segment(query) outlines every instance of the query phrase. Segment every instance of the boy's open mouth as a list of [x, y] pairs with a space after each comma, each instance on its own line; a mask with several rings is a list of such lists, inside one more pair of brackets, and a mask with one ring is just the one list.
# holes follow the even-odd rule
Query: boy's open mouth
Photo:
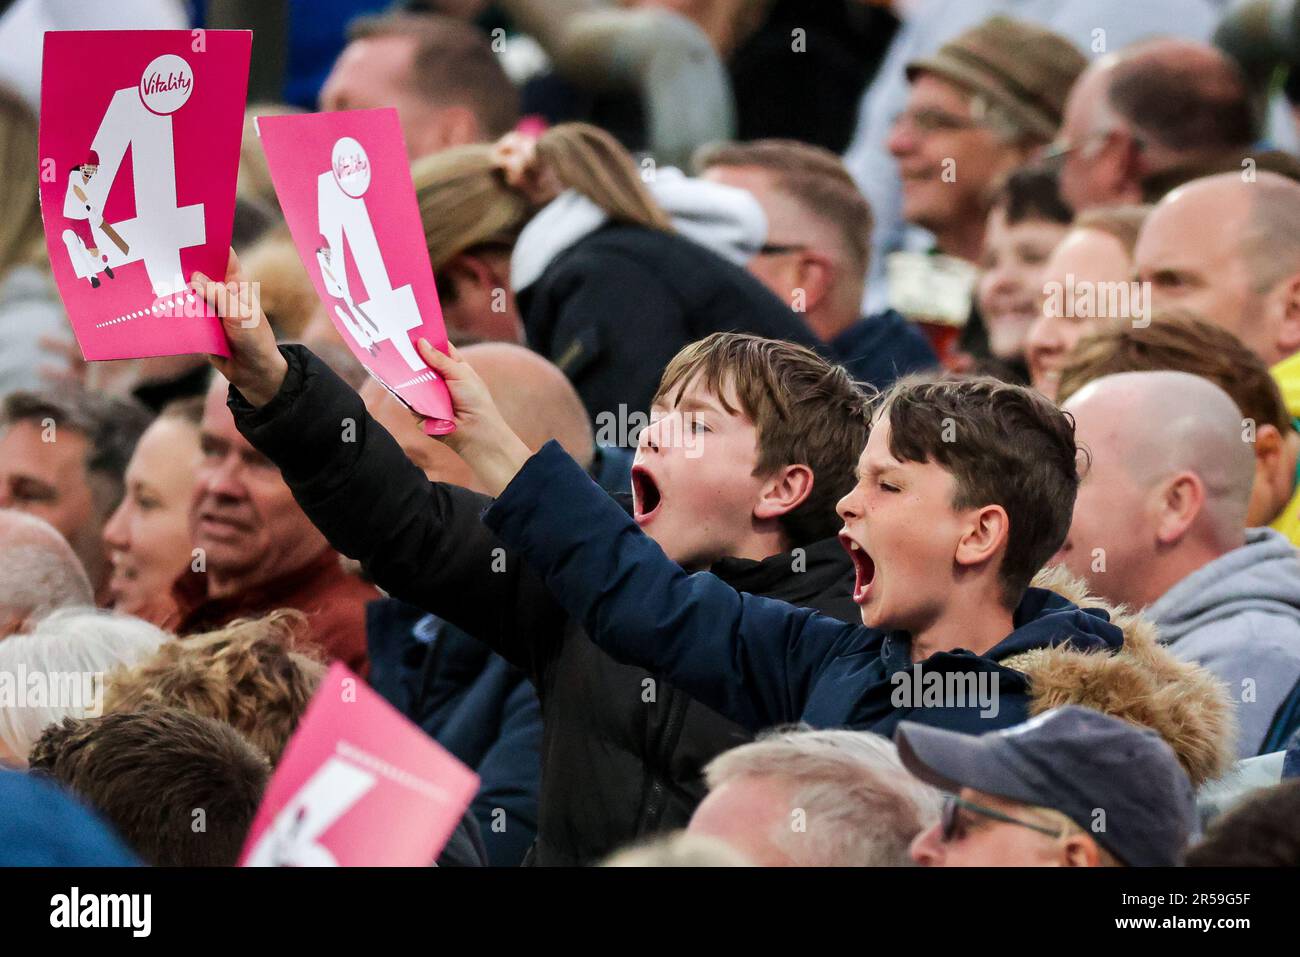
[[873, 583], [876, 571], [876, 564], [867, 551], [846, 533], [842, 532], [838, 536], [842, 545], [848, 553], [853, 563], [855, 572], [855, 581], [853, 595], [854, 602], [860, 605], [865, 603]]
[[638, 525], [644, 526], [652, 520], [662, 504], [662, 494], [655, 480], [643, 466], [633, 466], [631, 475], [633, 502], [633, 516]]

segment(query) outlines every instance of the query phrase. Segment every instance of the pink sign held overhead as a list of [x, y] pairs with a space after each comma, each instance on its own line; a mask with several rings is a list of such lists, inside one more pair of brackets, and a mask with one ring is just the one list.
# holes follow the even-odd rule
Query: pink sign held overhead
[[102, 360], [199, 353], [230, 355], [220, 319], [185, 286], [194, 271], [224, 278], [231, 238], [251, 43], [250, 31], [74, 31], [45, 33], [39, 141], [39, 190], [48, 252], [54, 276], [85, 359]]
[[478, 777], [378, 695], [344, 665], [333, 664], [284, 753], [265, 794], [241, 856], [241, 866], [427, 866], [435, 860], [478, 790]]
[[446, 352], [447, 338], [410, 173], [408, 156], [394, 108], [333, 113], [258, 117], [256, 121], [274, 186], [301, 258], [336, 328], [353, 353], [378, 380], [411, 409], [425, 417], [425, 432], [442, 435], [454, 429], [451, 400], [443, 380], [419, 358], [415, 344], [420, 337]]

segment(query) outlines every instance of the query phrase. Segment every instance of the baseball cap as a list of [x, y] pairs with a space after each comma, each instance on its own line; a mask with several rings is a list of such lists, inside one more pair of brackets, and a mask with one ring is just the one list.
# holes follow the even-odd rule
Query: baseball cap
[[907, 721], [899, 723], [895, 738], [902, 763], [918, 778], [953, 794], [965, 787], [1024, 804], [1052, 809], [1064, 814], [1122, 862], [1131, 866], [1177, 866], [1197, 827], [1194, 788], [1171, 748], [1156, 732], [1088, 708], [1073, 705], [1050, 710], [1022, 724], [976, 737]]

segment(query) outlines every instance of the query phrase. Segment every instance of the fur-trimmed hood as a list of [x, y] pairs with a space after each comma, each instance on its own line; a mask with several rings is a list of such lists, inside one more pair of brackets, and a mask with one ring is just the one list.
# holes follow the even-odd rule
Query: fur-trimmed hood
[[1112, 606], [1090, 594], [1085, 583], [1071, 576], [1062, 566], [1040, 570], [1031, 584], [1058, 594], [1082, 608], [1103, 608], [1124, 634], [1123, 648], [1115, 653], [1083, 653], [1066, 644], [1035, 649], [1001, 660], [1000, 664], [1024, 673], [1030, 681], [1032, 715], [1067, 704], [1083, 705], [1155, 730], [1170, 744], [1196, 787], [1226, 774], [1236, 757], [1236, 726], [1232, 701], [1225, 686], [1203, 667], [1177, 659], [1159, 643], [1155, 625], [1122, 606]]

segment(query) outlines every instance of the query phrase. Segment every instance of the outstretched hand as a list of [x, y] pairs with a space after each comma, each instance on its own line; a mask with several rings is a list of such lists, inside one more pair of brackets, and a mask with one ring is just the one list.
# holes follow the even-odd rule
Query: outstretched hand
[[494, 496], [500, 494], [531, 455], [531, 451], [506, 423], [481, 377], [459, 354], [454, 346], [448, 345], [450, 354], [444, 354], [422, 337], [417, 342], [417, 351], [426, 364], [444, 379], [452, 400], [455, 431], [436, 438], [446, 444], [471, 466], [489, 493]]
[[287, 362], [279, 352], [273, 332], [262, 310], [254, 285], [243, 279], [236, 254], [232, 248], [229, 254], [225, 283], [215, 282], [201, 272], [193, 273], [191, 286], [221, 318], [231, 352], [229, 357], [209, 356], [211, 363], [254, 407], [261, 407], [271, 401], [279, 390], [287, 373]]

